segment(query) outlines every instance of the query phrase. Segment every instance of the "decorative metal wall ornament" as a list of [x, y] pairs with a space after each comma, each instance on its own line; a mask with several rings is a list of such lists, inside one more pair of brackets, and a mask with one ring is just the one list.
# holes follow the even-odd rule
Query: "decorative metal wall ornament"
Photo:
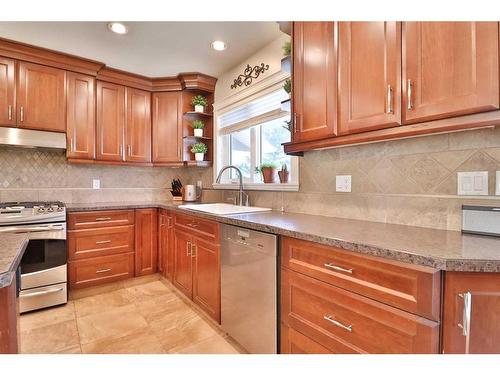
[[267, 70], [269, 69], [269, 65], [262, 63], [259, 65], [257, 65], [252, 68], [248, 63], [243, 73], [239, 75], [235, 80], [234, 78], [234, 82], [231, 86], [231, 89], [235, 89], [242, 86], [249, 86], [255, 78], [256, 79]]

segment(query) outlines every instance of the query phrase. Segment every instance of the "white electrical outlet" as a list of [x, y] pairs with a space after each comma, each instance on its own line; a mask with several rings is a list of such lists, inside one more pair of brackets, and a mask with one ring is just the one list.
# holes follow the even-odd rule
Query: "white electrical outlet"
[[457, 187], [458, 195], [488, 195], [488, 171], [478, 171], [476, 172], [457, 172], [457, 179], [458, 185]]
[[496, 171], [496, 195], [500, 195], [500, 171]]
[[93, 179], [93, 186], [92, 184], [93, 189], [100, 189], [100, 180], [98, 179]]
[[351, 192], [351, 175], [339, 175], [337, 176], [336, 177], [336, 192]]

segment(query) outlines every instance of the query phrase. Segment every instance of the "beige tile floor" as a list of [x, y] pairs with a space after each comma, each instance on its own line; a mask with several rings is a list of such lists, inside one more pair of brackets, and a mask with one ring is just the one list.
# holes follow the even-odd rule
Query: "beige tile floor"
[[156, 275], [149, 277], [130, 280], [102, 287], [78, 291], [70, 296], [70, 300], [65, 306], [52, 308], [21, 315], [21, 353], [72, 353], [145, 354], [174, 353], [199, 354], [236, 354], [240, 352], [236, 344], [219, 330], [217, 326], [191, 305], [165, 280]]

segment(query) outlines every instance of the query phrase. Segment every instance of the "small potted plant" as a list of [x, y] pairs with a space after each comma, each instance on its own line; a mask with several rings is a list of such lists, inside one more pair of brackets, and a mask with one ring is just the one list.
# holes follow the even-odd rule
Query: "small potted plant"
[[198, 161], [203, 161], [204, 159], [204, 155], [207, 153], [208, 149], [206, 145], [202, 142], [200, 142], [193, 144], [191, 147], [191, 151], [194, 155], [195, 153], [195, 160]]
[[263, 163], [258, 167], [256, 167], [256, 173], [261, 173], [263, 180], [264, 183], [273, 183], [276, 169], [276, 165], [275, 163], [271, 163], [265, 162], [267, 163]]
[[205, 111], [205, 107], [206, 107], [208, 103], [207, 98], [201, 95], [197, 95], [192, 98], [192, 104], [194, 108], [195, 112], [200, 113], [204, 113]]
[[286, 164], [282, 164], [281, 170], [279, 171], [278, 172], [280, 183], [287, 183], [289, 178], [289, 173]]
[[192, 127], [194, 132], [194, 136], [197, 137], [203, 137], [203, 131], [205, 124], [200, 120], [194, 120], [191, 124]]
[[284, 91], [288, 93], [289, 97], [290, 97], [292, 89], [291, 81], [292, 80], [288, 79], [284, 81], [283, 89], [286, 90]]
[[288, 41], [284, 43], [282, 47], [283, 55], [285, 57], [290, 56], [291, 52], [291, 43], [292, 42]]

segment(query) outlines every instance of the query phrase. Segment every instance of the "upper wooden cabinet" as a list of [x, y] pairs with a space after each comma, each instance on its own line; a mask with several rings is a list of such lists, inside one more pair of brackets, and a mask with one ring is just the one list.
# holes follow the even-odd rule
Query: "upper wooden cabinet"
[[119, 161], [124, 161], [124, 142], [125, 120], [125, 87], [110, 83], [97, 81], [97, 124], [96, 128], [97, 134], [97, 149], [96, 160]]
[[67, 157], [75, 159], [93, 159], [95, 156], [95, 78], [85, 75], [76, 73], [68, 72], [67, 79]]
[[[397, 22], [338, 22], [338, 45], [339, 93], [338, 126], [340, 135], [355, 133], [400, 125], [401, 121], [400, 101], [401, 93], [401, 25]], [[323, 100], [322, 105], [327, 105]]]
[[460, 272], [446, 272], [445, 279], [443, 325], [443, 353], [454, 354], [500, 354], [500, 326], [499, 322], [500, 310], [500, 273]]
[[153, 107], [152, 105], [153, 117], [152, 125], [153, 133], [153, 143], [152, 147], [153, 151], [153, 162], [158, 163], [175, 163], [182, 162], [182, 139], [183, 135], [182, 128], [182, 92], [163, 92], [163, 93], [153, 93]]
[[18, 66], [17, 97], [18, 125], [24, 128], [49, 131], [62, 132], [66, 132], [66, 72], [63, 70], [35, 64], [23, 62], [19, 62]]
[[126, 88], [127, 99], [126, 104], [127, 111], [126, 122], [126, 146], [127, 148], [125, 157], [126, 161], [147, 162], [151, 162], [151, 94], [146, 91], [130, 88]]
[[403, 123], [411, 123], [499, 109], [499, 31], [497, 22], [404, 22], [403, 27]]
[[12, 126], [16, 124], [16, 117], [15, 94], [15, 60], [0, 57], [0, 125]]
[[293, 119], [294, 125], [293, 142], [300, 142], [329, 137], [336, 134], [336, 73], [335, 26], [334, 22], [294, 22], [293, 31]]

